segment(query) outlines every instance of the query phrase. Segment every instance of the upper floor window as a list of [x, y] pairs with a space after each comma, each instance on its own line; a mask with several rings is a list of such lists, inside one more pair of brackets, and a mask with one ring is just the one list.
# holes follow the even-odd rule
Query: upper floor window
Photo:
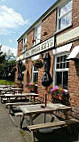
[[23, 40], [23, 45], [22, 52], [26, 50], [27, 41], [27, 37], [24, 37]]
[[58, 9], [58, 16], [57, 23], [58, 21], [57, 25], [57, 29], [60, 30], [65, 28], [71, 25], [72, 23], [72, 0], [69, 0], [68, 3], [66, 3], [61, 7]]
[[39, 42], [40, 44], [41, 36], [41, 24], [39, 25], [36, 27], [35, 26], [34, 35], [34, 45], [38, 44]]

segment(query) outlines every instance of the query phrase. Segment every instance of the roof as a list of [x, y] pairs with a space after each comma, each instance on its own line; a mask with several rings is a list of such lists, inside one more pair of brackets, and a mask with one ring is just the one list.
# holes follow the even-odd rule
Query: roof
[[28, 33], [33, 29], [35, 25], [41, 21], [49, 14], [57, 7], [57, 4], [62, 0], [57, 0], [45, 13], [38, 19], [25, 31], [20, 37], [17, 41], [20, 41], [26, 33]]

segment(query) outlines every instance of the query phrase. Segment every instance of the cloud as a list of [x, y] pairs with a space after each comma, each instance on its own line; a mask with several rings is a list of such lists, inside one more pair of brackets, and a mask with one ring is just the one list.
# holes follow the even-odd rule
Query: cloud
[[3, 34], [1, 33], [5, 34], [9, 34], [9, 31], [7, 30], [15, 29], [21, 26], [25, 26], [23, 25], [28, 24], [28, 20], [24, 20], [21, 14], [18, 13], [11, 8], [9, 8], [5, 5], [1, 5], [3, 6], [0, 6], [0, 30], [1, 28], [0, 34]]
[[9, 42], [12, 43], [12, 40], [10, 38]]
[[7, 45], [2, 45], [1, 51], [5, 52], [3, 53], [8, 53], [9, 49], [14, 55], [15, 56], [17, 56], [17, 49], [13, 47], [5, 46]]
[[2, 0], [0, 1], [5, 2], [5, 0]]

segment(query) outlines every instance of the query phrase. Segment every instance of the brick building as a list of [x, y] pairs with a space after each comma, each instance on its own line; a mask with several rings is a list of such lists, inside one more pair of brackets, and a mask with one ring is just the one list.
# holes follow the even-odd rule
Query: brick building
[[[45, 55], [45, 53], [49, 51], [51, 58], [51, 66], [50, 73], [52, 77], [53, 81], [53, 86], [57, 85], [61, 85], [62, 87], [67, 89], [69, 90], [70, 98], [70, 103], [72, 107], [73, 114], [77, 117], [79, 117], [79, 9], [78, 4], [79, 6], [79, 0], [57, 0], [57, 2], [52, 5], [33, 25], [26, 30], [23, 34], [18, 40], [18, 45], [17, 62], [22, 59], [26, 67], [26, 70], [24, 71], [23, 86], [24, 92], [29, 91], [26, 85], [30, 82], [34, 82], [37, 86], [37, 90], [39, 94], [39, 95], [44, 97], [45, 91], [45, 87], [42, 86], [41, 82], [43, 75], [44, 71], [44, 67], [37, 69], [33, 64], [34, 61], [40, 59], [41, 59], [42, 62]], [[17, 71], [16, 76], [16, 81], [18, 81], [17, 79], [18, 73]], [[48, 97], [49, 101], [51, 99], [50, 94]]]

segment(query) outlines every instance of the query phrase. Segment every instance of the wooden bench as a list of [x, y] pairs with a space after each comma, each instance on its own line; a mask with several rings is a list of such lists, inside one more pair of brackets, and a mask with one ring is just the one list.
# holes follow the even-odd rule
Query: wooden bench
[[[1, 98], [1, 102], [3, 103], [7, 102], [8, 98], [6, 98], [5, 96]], [[16, 98], [11, 98], [8, 100], [12, 101]]]
[[17, 112], [13, 114], [16, 116], [18, 116], [22, 117], [23, 115], [23, 113], [21, 112]]
[[56, 128], [64, 126], [68, 126], [75, 123], [79, 123], [79, 121], [76, 119], [72, 119], [65, 121], [51, 122], [39, 124], [33, 125], [28, 126], [29, 131], [30, 129], [32, 141], [33, 142], [35, 141], [34, 132], [35, 131], [40, 130], [38, 129], [51, 128]]

